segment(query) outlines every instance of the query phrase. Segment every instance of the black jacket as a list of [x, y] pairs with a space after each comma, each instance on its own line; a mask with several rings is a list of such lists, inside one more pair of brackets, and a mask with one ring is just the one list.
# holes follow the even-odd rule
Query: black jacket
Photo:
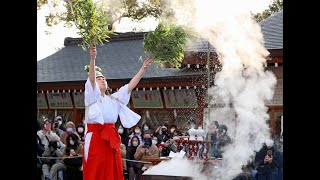
[[[268, 149], [266, 145], [264, 145], [260, 151], [256, 153], [255, 162], [255, 163], [257, 166], [258, 175], [259, 174], [265, 174], [277, 171], [281, 164], [280, 165], [281, 157], [280, 152], [273, 147], [269, 149]], [[267, 154], [267, 151], [270, 150], [272, 151], [272, 162], [270, 163], [264, 163], [264, 159]]]

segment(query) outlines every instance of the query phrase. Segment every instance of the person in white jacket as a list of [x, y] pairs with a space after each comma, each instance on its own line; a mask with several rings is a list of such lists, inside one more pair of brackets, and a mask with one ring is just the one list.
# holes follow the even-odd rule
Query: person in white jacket
[[[65, 146], [60, 140], [60, 138], [56, 133], [51, 130], [51, 123], [49, 119], [45, 119], [43, 128], [37, 132], [38, 135], [45, 146], [45, 150], [42, 155], [43, 158], [41, 158], [42, 166], [42, 171], [45, 180], [57, 180], [57, 175], [59, 171], [65, 168], [65, 167], [61, 159], [51, 159], [57, 157], [61, 157]], [[59, 175], [62, 176], [62, 174]]]

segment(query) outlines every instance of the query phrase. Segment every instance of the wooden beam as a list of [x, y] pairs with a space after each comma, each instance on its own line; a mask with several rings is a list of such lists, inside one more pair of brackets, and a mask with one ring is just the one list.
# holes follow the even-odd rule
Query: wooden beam
[[[197, 64], [202, 65], [206, 65], [207, 63], [207, 52], [187, 52], [182, 62], [182, 64], [186, 65], [188, 64], [193, 65]], [[271, 59], [266, 61], [268, 62], [266, 63], [283, 63], [283, 50], [281, 49], [277, 49], [273, 50], [268, 50], [270, 54], [269, 55], [267, 58]], [[210, 55], [210, 63], [211, 65], [220, 64], [220, 63], [218, 60], [218, 54], [217, 56], [216, 52], [211, 52]]]
[[270, 60], [267, 60], [268, 65], [269, 64], [278, 63], [283, 63], [283, 57], [270, 57]]
[[[189, 86], [189, 87], [205, 85], [205, 81], [202, 77], [198, 76], [200, 77], [195, 77], [187, 78], [179, 77], [163, 79], [142, 79], [136, 87], [140, 89], [141, 88], [145, 88], [149, 89], [151, 86], [151, 88], [155, 88], [160, 87], [158, 88], [169, 87], [178, 87], [180, 86], [184, 87]], [[60, 91], [64, 90], [68, 91], [69, 90], [73, 91], [74, 90], [84, 90], [84, 86], [85, 82], [83, 81], [79, 81], [77, 82], [64, 82], [42, 83], [38, 83], [37, 90], [41, 92], [42, 91], [46, 92], [47, 90], [51, 91], [52, 90], [56, 91], [58, 90]], [[108, 85], [109, 83], [110, 88], [114, 89], [119, 88], [129, 82], [129, 80], [108, 80]]]

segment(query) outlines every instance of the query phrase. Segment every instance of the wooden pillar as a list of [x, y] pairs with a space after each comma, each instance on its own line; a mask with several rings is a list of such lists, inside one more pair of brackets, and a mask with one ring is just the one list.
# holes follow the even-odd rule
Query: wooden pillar
[[197, 126], [202, 126], [203, 124], [203, 114], [205, 103], [204, 97], [204, 93], [206, 93], [206, 91], [205, 90], [201, 88], [197, 88], [196, 91], [196, 95], [198, 104], [197, 115]]
[[275, 132], [275, 112], [273, 108], [271, 107], [269, 107], [269, 111], [268, 111], [270, 116], [269, 119], [270, 120], [269, 123], [270, 121], [269, 126], [271, 134], [274, 134]]
[[276, 121], [275, 123], [276, 120], [275, 117], [275, 113], [273, 110], [272, 117], [270, 122], [270, 126], [272, 135], [275, 134], [276, 125]]
[[78, 117], [77, 119], [78, 115], [77, 117], [78, 112], [77, 114], [77, 109], [74, 107], [73, 106], [72, 113], [75, 125], [79, 124], [78, 123]]

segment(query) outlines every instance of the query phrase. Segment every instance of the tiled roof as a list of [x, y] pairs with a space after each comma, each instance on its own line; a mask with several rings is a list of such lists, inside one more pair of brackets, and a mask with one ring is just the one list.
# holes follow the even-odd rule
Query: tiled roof
[[[144, 60], [147, 56], [143, 51], [143, 39], [138, 40], [117, 41], [104, 44], [104, 46], [97, 46], [97, 52], [96, 65], [103, 69], [103, 74], [109, 79], [130, 79], [136, 74], [142, 65], [142, 61], [138, 61], [141, 55]], [[73, 45], [68, 45], [52, 55], [37, 62], [37, 82], [50, 82], [73, 81], [77, 81], [86, 80], [88, 76], [86, 71], [84, 71], [84, 66], [89, 64], [90, 55], [89, 51], [84, 52], [81, 46]], [[162, 69], [157, 68], [153, 63], [152, 66], [144, 74], [143, 78], [164, 77], [193, 75], [198, 72], [193, 72], [189, 69], [164, 68]]]
[[266, 48], [266, 49], [270, 50], [275, 49], [283, 49], [283, 10], [272, 15], [266, 19], [260, 22], [261, 28], [264, 38], [264, 44]]

